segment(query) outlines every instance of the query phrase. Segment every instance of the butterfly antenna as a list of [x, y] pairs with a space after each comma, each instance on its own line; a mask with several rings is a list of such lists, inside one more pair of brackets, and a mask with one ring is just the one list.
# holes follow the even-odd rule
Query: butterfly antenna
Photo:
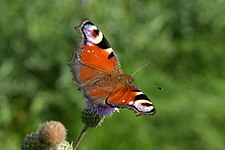
[[131, 76], [133, 76], [139, 71], [151, 63], [151, 61], [149, 61], [149, 62], [145, 64], [135, 71]]
[[163, 88], [152, 84], [153, 87], [155, 87], [160, 90], [163, 91]]

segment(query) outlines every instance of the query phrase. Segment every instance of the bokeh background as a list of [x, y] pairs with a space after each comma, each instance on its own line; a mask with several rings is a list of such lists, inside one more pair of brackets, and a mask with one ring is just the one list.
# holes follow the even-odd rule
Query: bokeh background
[[[79, 25], [82, 18], [90, 18], [106, 36], [121, 62], [123, 70], [127, 73], [132, 74], [140, 67], [150, 61], [149, 65], [134, 75], [134, 83], [150, 97], [158, 109], [156, 115], [136, 117], [132, 111], [124, 109], [105, 120], [101, 127], [90, 129], [79, 147], [80, 150], [176, 150], [225, 150], [225, 34], [225, 0], [145, 0], [141, 1], [133, 0], [113, 0], [109, 1], [91, 0], [53, 0], [49, 1], [41, 0], [37, 1], [19, 0], [2, 0], [0, 4], [0, 127], [0, 150], [15, 150], [20, 149], [20, 143], [24, 136], [36, 130], [40, 124], [48, 120], [54, 120], [61, 121], [68, 130], [68, 141], [73, 141], [78, 135], [82, 127], [80, 116], [82, 110], [85, 106], [85, 102], [82, 97], [82, 93], [78, 91], [73, 81], [68, 65], [79, 36], [73, 27]], [[163, 91], [158, 90], [154, 85], [162, 87]]]

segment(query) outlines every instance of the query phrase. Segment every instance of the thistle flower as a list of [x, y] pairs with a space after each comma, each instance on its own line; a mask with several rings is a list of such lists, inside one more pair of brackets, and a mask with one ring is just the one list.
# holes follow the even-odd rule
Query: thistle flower
[[87, 101], [86, 104], [88, 109], [89, 109], [94, 113], [98, 115], [103, 117], [108, 116], [113, 116], [111, 115], [115, 112], [119, 112], [119, 109], [115, 107], [108, 106], [106, 105], [94, 104], [90, 101]]
[[38, 149], [47, 150], [72, 150], [73, 148], [66, 140], [65, 142], [66, 134], [66, 130], [62, 123], [55, 121], [51, 121], [44, 123], [42, 127], [37, 131], [30, 134], [25, 137], [22, 142], [21, 147], [22, 150], [40, 150]]
[[82, 112], [81, 117], [82, 121], [86, 127], [96, 127], [100, 126], [103, 122], [104, 118], [104, 116], [99, 115], [92, 111], [91, 109], [85, 108]]
[[43, 144], [45, 144], [49, 146], [49, 147], [53, 147], [53, 146], [58, 144], [66, 138], [66, 130], [62, 123], [54, 121], [48, 121], [50, 122], [46, 122], [38, 132], [39, 132], [39, 141]]
[[106, 116], [111, 116], [113, 112], [118, 111], [114, 108], [108, 107], [100, 105], [95, 105], [93, 104], [89, 101], [87, 101], [87, 106], [82, 112], [81, 117], [82, 121], [84, 124], [82, 131], [81, 130], [80, 134], [77, 138], [74, 143], [74, 150], [76, 150], [78, 147], [81, 141], [87, 132], [89, 127], [97, 127], [101, 125], [102, 124], [105, 117]]

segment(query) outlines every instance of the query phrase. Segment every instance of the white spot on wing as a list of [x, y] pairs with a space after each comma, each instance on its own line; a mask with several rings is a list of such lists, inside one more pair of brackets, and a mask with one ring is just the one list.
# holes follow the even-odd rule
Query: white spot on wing
[[134, 101], [131, 101], [127, 104], [132, 105], [134, 104]]
[[144, 93], [140, 91], [141, 92], [136, 92], [137, 95], [144, 94]]
[[93, 46], [93, 43], [89, 42], [85, 43], [89, 46]]
[[107, 54], [109, 54], [114, 51], [113, 50], [112, 48], [109, 48], [105, 50], [109, 53]]

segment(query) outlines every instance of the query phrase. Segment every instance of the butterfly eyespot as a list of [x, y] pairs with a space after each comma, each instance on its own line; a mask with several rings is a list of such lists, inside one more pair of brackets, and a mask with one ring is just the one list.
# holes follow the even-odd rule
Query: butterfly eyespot
[[100, 35], [99, 34], [99, 30], [97, 29], [95, 30], [93, 30], [94, 36]]
[[87, 21], [84, 25], [84, 26], [88, 25], [89, 26], [94, 26], [94, 23], [93, 23], [89, 21], [88, 23]]
[[148, 107], [153, 105], [149, 103], [143, 103], [140, 105]]

